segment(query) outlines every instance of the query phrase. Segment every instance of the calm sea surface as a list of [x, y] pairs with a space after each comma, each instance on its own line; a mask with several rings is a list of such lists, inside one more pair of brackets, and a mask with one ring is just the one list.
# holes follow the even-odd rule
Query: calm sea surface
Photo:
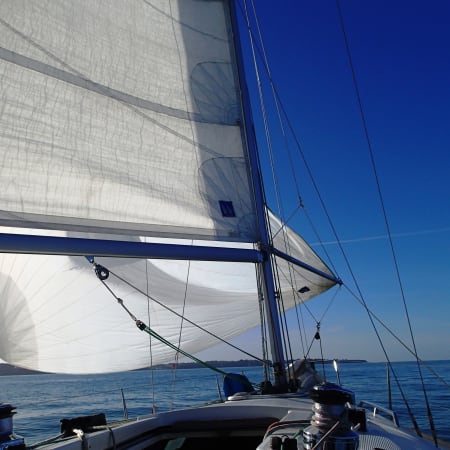
[[[28, 445], [59, 434], [59, 419], [104, 412], [109, 422], [123, 417], [122, 389], [126, 401], [129, 417], [150, 414], [154, 404], [157, 411], [162, 411], [200, 404], [218, 399], [218, 376], [207, 369], [178, 369], [177, 371], [167, 370], [158, 370], [151, 372], [147, 370], [116, 374], [83, 376], [53, 375], [20, 375], [0, 377], [0, 402], [13, 404], [18, 409], [14, 419], [14, 431], [25, 438]], [[424, 363], [423, 374], [437, 432], [439, 438], [450, 442], [450, 361], [435, 361]], [[342, 384], [356, 393], [356, 401], [367, 400], [387, 407], [386, 380], [386, 366], [381, 363], [340, 364], [340, 376]], [[395, 371], [422, 431], [428, 432], [429, 426], [416, 364], [408, 362], [394, 363]], [[393, 407], [398, 413], [401, 425], [410, 426], [395, 380], [391, 376]], [[251, 381], [257, 383], [262, 380], [262, 368], [227, 368], [228, 372], [245, 373]], [[336, 382], [336, 376], [331, 365], [325, 365], [328, 382]], [[434, 371], [442, 379], [436, 378]]]

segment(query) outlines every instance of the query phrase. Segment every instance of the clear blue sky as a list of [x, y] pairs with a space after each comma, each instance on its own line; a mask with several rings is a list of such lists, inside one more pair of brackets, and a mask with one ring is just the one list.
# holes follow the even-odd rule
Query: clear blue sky
[[[450, 359], [450, 3], [446, 0], [421, 1], [341, 0], [341, 6], [367, 124], [408, 308], [419, 354], [422, 359]], [[332, 219], [370, 309], [411, 346], [400, 289], [396, 279], [366, 141], [334, 0], [273, 2], [268, 0], [260, 0], [256, 3], [273, 78]], [[324, 357], [361, 358], [377, 362], [384, 359], [364, 309], [342, 288], [322, 321], [321, 331]], [[334, 262], [337, 272], [351, 289], [355, 288], [302, 165], [297, 158], [295, 166], [303, 200]], [[292, 186], [291, 169], [287, 166], [283, 140], [275, 127], [272, 131], [274, 151], [277, 156], [285, 213], [289, 214], [296, 208], [296, 196], [287, 194], [288, 184]], [[318, 242], [301, 211], [290, 224], [313, 244]], [[385, 343], [392, 361], [412, 359], [409, 354], [387, 337]], [[320, 320], [332, 297], [327, 296], [308, 302], [311, 313]], [[260, 343], [256, 331], [234, 341], [255, 352]], [[314, 323], [309, 313], [303, 310], [309, 341], [314, 331]], [[290, 314], [293, 340], [297, 339], [295, 316]], [[201, 356], [217, 358], [217, 349]], [[270, 190], [267, 197], [273, 208], [277, 210]], [[312, 356], [319, 357], [319, 347], [315, 344]], [[266, 145], [263, 138], [259, 146], [264, 153]], [[320, 247], [313, 245], [317, 252], [325, 258]], [[228, 357], [243, 357], [233, 352]]]
[[[376, 164], [419, 356], [425, 359], [450, 359], [450, 2], [446, 0], [340, 0], [344, 20]], [[365, 137], [339, 22], [335, 0], [306, 1], [302, 0], [255, 0], [272, 75], [323, 198], [369, 308], [400, 336], [407, 344], [411, 345], [401, 297], [396, 280]], [[384, 358], [364, 309], [344, 288], [329, 305], [334, 292], [308, 302], [309, 313], [302, 308], [309, 343], [316, 329], [310, 311], [317, 321], [327, 311], [321, 323], [322, 344], [325, 357], [358, 358], [379, 361]], [[304, 203], [332, 259], [337, 273], [352, 290], [356, 290], [300, 159], [296, 155], [295, 170]], [[276, 127], [271, 129], [285, 213], [289, 214], [296, 209], [296, 197], [281, 135]], [[302, 211], [297, 213], [289, 224], [307, 239], [328, 263]], [[257, 354], [260, 340], [255, 330], [233, 342]], [[412, 357], [388, 336], [385, 342], [391, 360], [406, 360]], [[207, 359], [245, 358], [245, 356], [221, 347], [200, 354]], [[262, 154], [267, 151], [259, 117], [255, 116]], [[293, 341], [298, 340], [295, 314], [289, 313]], [[277, 210], [272, 190], [267, 190], [271, 208]], [[319, 348], [315, 344], [311, 356], [320, 357]], [[264, 168], [269, 176], [267, 158], [263, 157]], [[255, 105], [258, 101], [253, 90]]]

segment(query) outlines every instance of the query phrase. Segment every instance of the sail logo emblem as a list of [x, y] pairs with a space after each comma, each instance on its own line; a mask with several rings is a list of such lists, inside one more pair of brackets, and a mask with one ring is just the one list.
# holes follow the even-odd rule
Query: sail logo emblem
[[236, 216], [232, 201], [226, 201], [220, 200], [219, 203], [221, 211], [223, 217], [236, 217]]

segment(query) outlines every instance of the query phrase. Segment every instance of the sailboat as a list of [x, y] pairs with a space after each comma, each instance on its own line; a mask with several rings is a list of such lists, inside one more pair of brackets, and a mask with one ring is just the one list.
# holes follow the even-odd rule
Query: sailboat
[[[343, 282], [290, 226], [268, 207], [244, 70], [239, 24], [245, 16], [242, 3], [229, 0], [149, 0], [141, 2], [57, 1], [3, 1], [0, 6], [2, 99], [1, 168], [0, 255], [0, 358], [15, 366], [46, 372], [81, 374], [133, 370], [172, 361], [174, 351], [189, 358], [219, 342], [226, 342], [263, 322], [271, 357], [261, 360], [271, 368], [271, 377], [259, 391], [235, 374], [228, 375], [227, 400], [195, 408], [166, 412], [113, 424], [92, 418], [66, 423], [63, 436], [42, 446], [55, 449], [164, 448], [281, 448], [365, 449], [434, 448], [434, 443], [399, 426], [395, 413], [377, 405], [357, 406], [352, 392], [339, 385], [321, 380], [308, 361], [292, 362], [286, 353], [281, 314]], [[13, 406], [2, 404], [0, 448], [22, 448], [26, 444], [12, 432]]]

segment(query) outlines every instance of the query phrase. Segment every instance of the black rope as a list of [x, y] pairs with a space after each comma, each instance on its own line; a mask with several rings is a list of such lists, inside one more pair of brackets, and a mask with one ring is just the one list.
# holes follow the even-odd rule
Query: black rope
[[[270, 82], [277, 100], [277, 104], [282, 112], [289, 130], [292, 134], [297, 149], [300, 155], [318, 198], [332, 231], [351, 276], [360, 294], [360, 300], [367, 312], [373, 328], [387, 361], [390, 366], [390, 362], [378, 331], [373, 321], [371, 313], [363, 297], [356, 279], [340, 240], [336, 229], [332, 221], [324, 201], [317, 184], [313, 176], [311, 168], [307, 162], [301, 146], [288, 115], [273, 81], [269, 68], [267, 66], [265, 58], [262, 57], [266, 73]], [[257, 50], [261, 56], [261, 50], [256, 46]], [[420, 360], [416, 352], [415, 356], [416, 360]], [[407, 403], [405, 397], [402, 395], [405, 404]], [[412, 417], [412, 421], [414, 425], [415, 419]], [[307, 353], [308, 355], [311, 345]], [[252, 33], [252, 32], [249, 28], [249, 32]], [[427, 404], [428, 406], [428, 401], [426, 397]], [[339, 10], [340, 12], [339, 3], [338, 5]], [[419, 429], [415, 427], [417, 431]]]
[[[277, 112], [279, 123], [284, 141], [286, 151], [288, 155], [292, 174], [299, 204], [288, 220], [292, 219], [295, 213], [300, 207], [304, 208], [300, 193], [299, 184], [294, 167], [292, 154], [287, 137], [282, 115], [274, 84], [271, 77], [268, 59], [267, 59], [254, 1], [251, 2], [260, 47], [255, 46], [255, 41], [251, 27], [246, 1], [244, 1], [244, 9], [243, 13], [247, 26], [252, 52], [254, 68], [256, 72], [261, 109], [264, 125], [272, 175], [275, 189], [276, 199], [279, 215], [283, 219], [280, 227], [272, 237], [273, 240], [277, 234], [282, 233], [283, 241], [288, 253], [290, 249], [290, 242], [286, 235], [286, 227], [287, 223], [284, 219], [285, 216], [279, 190], [279, 185], [277, 175], [275, 169], [275, 161], [267, 117], [256, 55], [256, 49], [262, 58], [264, 68], [268, 76]], [[289, 330], [285, 313], [285, 307], [281, 290], [280, 277], [275, 257], [273, 260], [274, 273], [278, 284], [278, 308], [282, 319], [281, 324], [284, 346], [289, 354], [290, 360], [293, 360], [292, 348]], [[298, 287], [294, 287], [294, 273], [298, 270], [289, 263], [289, 278], [285, 275], [292, 289], [295, 302]], [[329, 257], [325, 249], [325, 254]]]
[[[295, 147], [304, 165], [317, 197], [327, 219], [329, 225], [342, 253], [344, 254], [344, 258], [346, 259], [337, 231], [332, 221], [324, 200], [317, 183], [313, 175], [312, 169], [308, 163], [305, 155], [292, 123], [282, 101], [270, 72], [269, 68], [267, 65], [266, 60], [261, 49], [255, 45], [255, 48], [263, 61], [263, 66], [267, 77], [271, 85], [278, 106], [286, 122], [287, 127], [291, 134], [295, 144]], [[299, 195], [299, 203], [302, 208], [303, 204], [300, 196]], [[242, 10], [242, 6], [238, 3], [239, 6], [244, 17], [245, 17], [245, 13]], [[254, 35], [251, 29], [247, 24], [249, 33]], [[330, 264], [333, 267], [331, 260], [328, 255], [328, 257]], [[347, 259], [346, 261], [347, 266], [349, 266]], [[329, 254], [325, 251], [325, 255]]]
[[[413, 346], [423, 393], [426, 405], [430, 427], [435, 445], [438, 446], [437, 438], [434, 423], [426, 390], [422, 372], [419, 360], [410, 318], [409, 314], [397, 259], [389, 223], [382, 193], [370, 137], [367, 123], [355, 71], [344, 22], [339, 0], [336, 0], [336, 4], [344, 41], [349, 64], [352, 76], [353, 83], [362, 122], [368, 150], [374, 175], [383, 216], [395, 269], [407, 321]], [[417, 425], [413, 424], [417, 432], [420, 436]]]

